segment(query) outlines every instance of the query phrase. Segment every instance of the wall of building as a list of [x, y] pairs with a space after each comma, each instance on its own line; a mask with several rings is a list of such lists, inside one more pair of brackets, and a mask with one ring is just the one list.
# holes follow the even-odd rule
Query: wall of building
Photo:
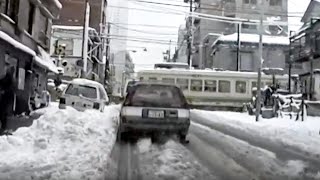
[[[236, 71], [237, 69], [237, 52], [235, 48], [230, 48], [228, 45], [224, 46], [220, 45], [218, 49], [215, 52], [212, 57], [213, 67], [211, 68], [221, 68], [225, 70], [229, 70]], [[263, 67], [276, 68], [282, 68], [288, 70], [285, 64], [286, 55], [284, 52], [288, 48], [284, 46], [276, 46], [278, 47], [270, 46], [264, 46], [263, 51], [263, 59], [264, 57]], [[242, 71], [257, 71], [259, 66], [258, 62], [259, 56], [259, 52], [258, 48], [253, 48], [250, 46], [246, 48], [241, 48], [241, 57], [240, 62]]]
[[[255, 4], [254, 2], [258, 3], [261, 1], [255, 0], [200, 0], [200, 8], [197, 9], [196, 12], [213, 15], [231, 17], [242, 18], [254, 20], [259, 20], [260, 9], [259, 4]], [[237, 25], [228, 23], [209, 20], [201, 19], [196, 25], [195, 23], [196, 28], [194, 36], [194, 45], [196, 50], [193, 54], [193, 66], [203, 68], [208, 68], [211, 66], [210, 59], [210, 50], [201, 48], [203, 38], [209, 33], [218, 33], [226, 35], [231, 34], [237, 32]], [[288, 0], [280, 0], [282, 5], [270, 5], [271, 0], [265, 3], [263, 9], [265, 10], [265, 14], [264, 18], [269, 20], [273, 19], [275, 20], [287, 22], [288, 20], [287, 16], [288, 8]], [[264, 34], [268, 35], [283, 36], [287, 36], [288, 32], [288, 26], [273, 27], [265, 26], [264, 29]], [[241, 28], [242, 33], [258, 33], [258, 26], [246, 25], [242, 25]], [[218, 38], [212, 35], [209, 39], [210, 42], [213, 42]], [[200, 59], [202, 50], [204, 59], [201, 61]], [[249, 2], [248, 4], [244, 2]]]

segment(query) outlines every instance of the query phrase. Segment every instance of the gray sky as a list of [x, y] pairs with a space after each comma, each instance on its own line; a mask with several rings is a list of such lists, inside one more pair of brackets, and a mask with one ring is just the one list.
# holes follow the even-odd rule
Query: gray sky
[[[148, 12], [144, 11], [130, 9], [129, 14], [129, 24], [148, 24], [163, 26], [175, 26], [172, 28], [144, 27], [144, 26], [129, 25], [128, 27], [131, 31], [128, 31], [128, 37], [141, 37], [153, 39], [158, 39], [162, 42], [169, 42], [170, 38], [173, 41], [177, 41], [178, 26], [185, 23], [185, 15], [180, 15], [170, 14], [173, 12], [177, 12], [186, 11], [187, 9], [179, 7], [175, 7], [154, 5], [143, 3], [129, 1], [129, 8], [144, 9], [155, 11], [161, 11], [165, 13]], [[128, 49], [137, 50], [137, 53], [132, 53], [133, 59], [136, 64], [136, 70], [143, 68], [151, 68], [154, 63], [163, 61], [163, 52], [169, 49], [169, 44], [154, 44], [142, 42], [138, 42], [128, 41]], [[288, 8], [289, 14], [295, 13], [294, 15], [302, 16], [302, 14], [306, 9], [310, 1], [311, 0], [288, 0]], [[289, 18], [289, 29], [294, 31], [299, 29], [300, 25], [300, 18]], [[189, 5], [180, 0], [145, 0], [148, 1], [174, 4], [183, 5]], [[172, 52], [174, 52], [174, 48], [176, 44], [172, 43], [171, 48]], [[143, 49], [138, 47], [147, 47], [147, 52], [144, 52]], [[143, 31], [149, 33], [135, 32], [137, 31]], [[155, 35], [160, 33], [164, 35]]]

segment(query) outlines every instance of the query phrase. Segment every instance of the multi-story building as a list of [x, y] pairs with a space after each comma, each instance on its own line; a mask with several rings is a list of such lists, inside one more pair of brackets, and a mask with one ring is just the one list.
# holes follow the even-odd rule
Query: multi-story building
[[[83, 26], [58, 26], [54, 25], [52, 28], [52, 33], [50, 53], [56, 65], [64, 69], [63, 80], [69, 80], [81, 77], [83, 66], [82, 52], [83, 38]], [[98, 47], [101, 42], [101, 38], [99, 38], [98, 32], [93, 28], [89, 28], [89, 39], [88, 50], [87, 67], [86, 78], [94, 80], [103, 83], [104, 79], [104, 69], [99, 58], [101, 58], [101, 52]], [[64, 45], [65, 49], [63, 55], [59, 58], [59, 52], [56, 51], [60, 45]]]
[[[64, 66], [64, 78], [69, 79], [79, 76], [79, 65], [83, 66], [84, 63], [80, 63], [79, 60], [85, 61], [82, 52], [83, 27], [85, 22], [86, 0], [60, 0], [62, 7], [59, 19], [54, 20], [53, 23], [55, 25], [54, 34], [51, 45], [51, 54], [57, 63], [58, 54], [55, 53], [55, 45], [66, 44], [66, 57], [62, 60], [68, 61], [68, 65]], [[108, 64], [106, 61], [106, 44], [105, 33], [107, 30], [107, 7], [108, 3], [107, 0], [88, 0], [89, 8], [89, 29], [88, 48], [87, 69], [83, 70], [87, 73], [81, 73], [81, 77], [82, 77], [98, 81], [103, 84], [109, 84], [105, 82], [106, 75], [104, 70]], [[76, 62], [79, 62], [77, 66]]]
[[[108, 19], [110, 27], [109, 35], [110, 37], [109, 47], [110, 47], [109, 55], [108, 59], [110, 59], [110, 72], [111, 76], [110, 80], [112, 85], [112, 95], [116, 97], [121, 97], [121, 91], [126, 80], [124, 75], [126, 70], [125, 66], [127, 61], [126, 55], [127, 43], [126, 39], [128, 34], [127, 30], [128, 18], [128, 0], [109, 0], [110, 7], [108, 10]], [[113, 7], [123, 7], [121, 8], [111, 8]]]
[[[260, 10], [263, 8], [265, 12], [264, 15], [264, 20], [284, 22], [288, 22], [287, 7], [287, 0], [274, 0], [264, 1], [264, 4], [262, 8], [259, 0], [198, 0], [195, 4], [195, 12], [229, 18], [234, 18], [256, 20], [260, 20]], [[197, 68], [212, 68], [213, 64], [211, 46], [220, 36], [226, 35], [237, 34], [239, 25], [233, 23], [206, 19], [194, 18], [193, 25], [195, 27], [193, 39], [195, 49], [193, 55], [193, 65]], [[269, 25], [264, 27], [264, 35], [269, 36], [288, 36], [288, 29], [287, 25]], [[248, 34], [258, 34], [258, 25], [242, 23], [239, 29], [241, 31], [240, 36]], [[228, 67], [224, 67], [222, 68], [229, 69]], [[236, 40], [234, 43], [237, 44]]]
[[297, 64], [302, 66], [302, 71], [299, 76], [300, 78], [302, 94], [308, 95], [308, 99], [315, 100], [320, 100], [320, 94], [318, 90], [320, 86], [318, 78], [319, 80], [320, 71], [319, 73], [320, 65], [320, 32], [319, 34], [320, 26], [320, 22], [319, 18], [320, 14], [319, 10], [320, 8], [320, 2], [316, 0], [312, 0], [309, 5], [304, 15], [301, 20], [302, 23], [304, 23], [301, 29], [297, 32], [291, 34], [290, 41], [290, 50], [288, 54], [290, 55], [289, 64], [292, 65]]
[[187, 48], [187, 42], [186, 38], [187, 34], [187, 30], [185, 25], [181, 25], [179, 28], [178, 33], [177, 49], [175, 53], [175, 61], [178, 62], [183, 63], [187, 63], [187, 57], [188, 53]]
[[58, 73], [57, 68], [52, 62], [48, 53], [50, 45], [50, 41], [52, 20], [58, 17], [61, 6], [58, 0], [40, 0], [36, 1], [30, 0], [0, 0], [0, 79], [4, 78], [6, 74], [5, 68], [14, 70], [10, 78], [14, 79], [16, 89], [15, 93], [16, 97], [12, 99], [12, 103], [10, 108], [14, 114], [20, 114], [24, 112], [28, 112], [30, 105], [35, 105], [34, 100], [43, 94], [47, 87], [47, 73], [50, 71]]

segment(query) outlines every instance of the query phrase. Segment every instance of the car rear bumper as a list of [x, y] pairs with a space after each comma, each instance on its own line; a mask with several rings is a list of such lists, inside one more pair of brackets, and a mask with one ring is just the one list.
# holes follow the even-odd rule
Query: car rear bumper
[[188, 119], [184, 120], [180, 120], [177, 122], [167, 122], [169, 121], [163, 122], [153, 122], [149, 121], [141, 122], [134, 121], [128, 122], [121, 122], [120, 126], [119, 128], [120, 132], [128, 132], [145, 134], [148, 133], [152, 133], [156, 132], [161, 133], [180, 133], [187, 134], [190, 125], [190, 121], [191, 120]]

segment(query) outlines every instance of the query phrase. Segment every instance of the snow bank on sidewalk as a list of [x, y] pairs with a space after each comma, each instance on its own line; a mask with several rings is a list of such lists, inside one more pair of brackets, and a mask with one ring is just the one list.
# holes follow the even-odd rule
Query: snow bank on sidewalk
[[104, 113], [93, 111], [79, 112], [71, 108], [64, 110], [59, 110], [55, 104], [37, 112], [43, 114], [39, 119], [34, 121], [31, 127], [18, 129], [12, 136], [4, 136], [0, 137], [0, 180], [11, 179], [63, 179], [67, 180], [78, 179], [104, 179], [104, 174], [106, 171], [107, 162], [116, 138], [116, 132], [119, 110], [119, 106], [110, 106], [106, 108]]
[[228, 134], [247, 141], [255, 143], [263, 143], [270, 147], [278, 149], [292, 149], [294, 153], [298, 153], [311, 159], [320, 160], [320, 137], [319, 133], [320, 125], [320, 118], [314, 117], [308, 117], [306, 121], [302, 122], [287, 118], [262, 119], [257, 123], [254, 116], [250, 116], [244, 113], [226, 112], [215, 112], [196, 110], [192, 110], [192, 115], [194, 121], [202, 124], [226, 134]]

